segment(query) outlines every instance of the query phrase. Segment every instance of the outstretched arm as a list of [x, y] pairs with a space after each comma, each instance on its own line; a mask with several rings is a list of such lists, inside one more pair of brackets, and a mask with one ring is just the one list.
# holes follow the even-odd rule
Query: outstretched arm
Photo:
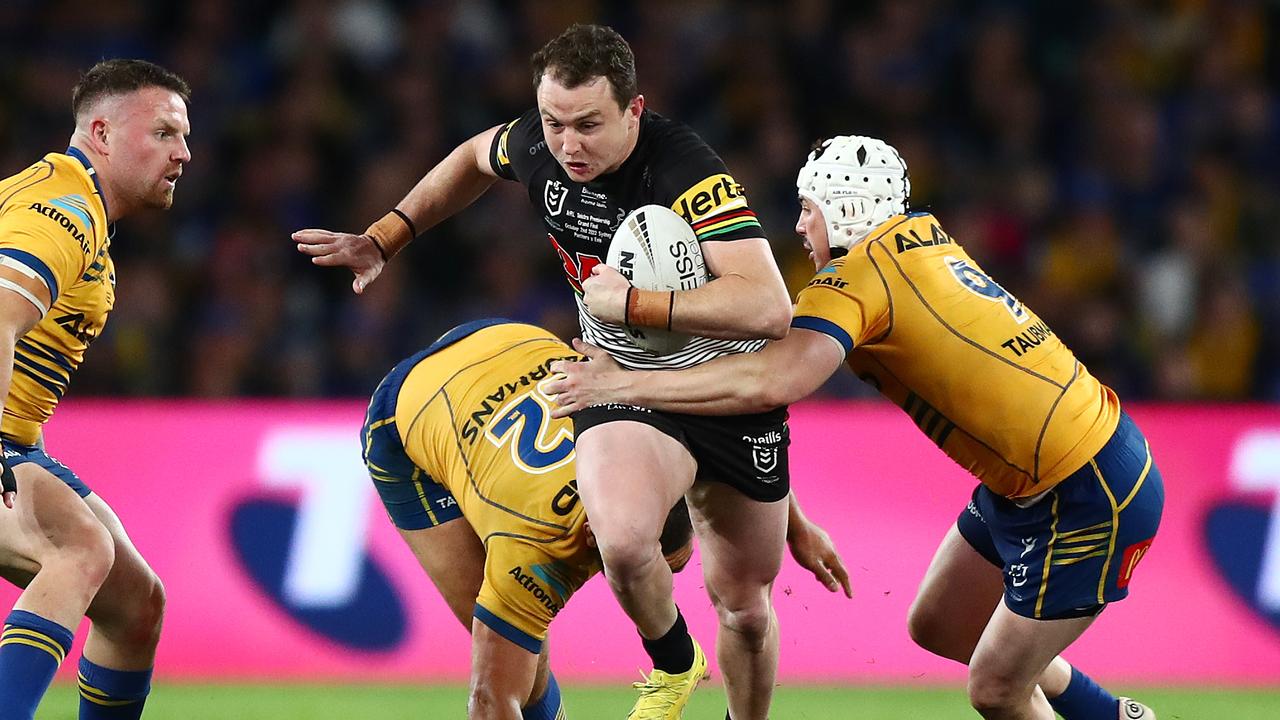
[[664, 411], [708, 415], [727, 415], [760, 412], [797, 401], [811, 394], [840, 366], [844, 357], [843, 348], [829, 336], [812, 330], [793, 328], [783, 340], [768, 343], [762, 351], [727, 356], [683, 370], [647, 371], [624, 370], [602, 350], [575, 339], [574, 347], [590, 359], [586, 362], [559, 361], [551, 366], [552, 372], [561, 375], [545, 386], [559, 406], [552, 416], [564, 417], [589, 406], [612, 402], [627, 403]]
[[362, 235], [318, 229], [305, 229], [294, 232], [292, 236], [299, 251], [312, 257], [313, 264], [331, 267], [346, 267], [354, 273], [353, 289], [358, 295], [379, 275], [386, 262], [416, 236], [468, 206], [489, 188], [497, 177], [488, 160], [489, 148], [501, 126], [496, 126], [465, 141], [424, 176], [397, 205], [395, 209], [374, 223]]

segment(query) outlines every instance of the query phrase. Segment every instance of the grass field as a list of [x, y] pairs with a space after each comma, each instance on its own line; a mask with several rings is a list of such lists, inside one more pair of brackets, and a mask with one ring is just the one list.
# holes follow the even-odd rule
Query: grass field
[[[367, 718], [378, 720], [414, 720], [464, 717], [466, 690], [458, 686], [280, 685], [163, 685], [154, 690], [144, 717], [148, 720], [328, 720]], [[960, 688], [914, 688], [783, 686], [776, 695], [772, 716], [781, 720], [914, 720], [957, 720], [977, 717], [967, 706]], [[1160, 720], [1274, 720], [1280, 717], [1280, 687], [1268, 690], [1172, 689], [1162, 688], [1122, 689], [1157, 709]], [[624, 718], [634, 697], [626, 687], [565, 687], [566, 706], [572, 719]], [[708, 682], [694, 696], [684, 716], [689, 720], [722, 720], [725, 710], [722, 687]], [[74, 687], [60, 684], [51, 689], [35, 718], [39, 720], [75, 720], [77, 699]]]

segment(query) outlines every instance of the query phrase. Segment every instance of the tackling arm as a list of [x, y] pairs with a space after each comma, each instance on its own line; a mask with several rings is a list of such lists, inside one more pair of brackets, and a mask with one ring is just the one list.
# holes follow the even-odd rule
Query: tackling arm
[[545, 387], [558, 404], [553, 417], [564, 417], [588, 406], [611, 402], [630, 403], [657, 410], [704, 415], [730, 415], [760, 412], [797, 401], [812, 393], [840, 366], [844, 357], [843, 348], [830, 337], [819, 332], [795, 328], [782, 340], [769, 343], [761, 352], [726, 356], [684, 370], [646, 371], [624, 370], [602, 350], [575, 340], [575, 348], [590, 359], [583, 363], [557, 361], [550, 369], [560, 375]]
[[501, 126], [496, 126], [471, 138], [459, 146], [424, 176], [397, 205], [395, 209], [374, 223], [362, 234], [336, 232], [320, 229], [305, 229], [294, 232], [292, 236], [299, 251], [311, 257], [314, 265], [347, 267], [354, 273], [353, 290], [358, 294], [379, 275], [386, 262], [420, 233], [467, 207], [489, 188], [497, 177], [488, 160], [489, 147]]

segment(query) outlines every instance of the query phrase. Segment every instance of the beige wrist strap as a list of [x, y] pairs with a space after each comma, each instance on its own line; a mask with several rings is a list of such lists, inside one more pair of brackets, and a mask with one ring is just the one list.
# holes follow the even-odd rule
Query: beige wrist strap
[[384, 262], [388, 261], [413, 240], [417, 235], [416, 228], [410, 218], [404, 213], [398, 209], [393, 209], [368, 227], [363, 234], [369, 237], [383, 258]]
[[674, 291], [649, 291], [630, 287], [627, 292], [624, 314], [624, 324], [634, 326], [671, 329], [674, 300]]

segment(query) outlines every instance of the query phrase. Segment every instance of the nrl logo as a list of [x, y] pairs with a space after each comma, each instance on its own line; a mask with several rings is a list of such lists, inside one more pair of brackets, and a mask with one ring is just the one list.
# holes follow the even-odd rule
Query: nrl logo
[[545, 186], [544, 191], [544, 202], [547, 209], [552, 216], [557, 216], [562, 212], [564, 201], [567, 195], [567, 188], [557, 180], [549, 180]]
[[752, 449], [752, 457], [754, 466], [760, 473], [768, 473], [774, 470], [777, 464], [778, 458], [778, 448], [755, 445]]

